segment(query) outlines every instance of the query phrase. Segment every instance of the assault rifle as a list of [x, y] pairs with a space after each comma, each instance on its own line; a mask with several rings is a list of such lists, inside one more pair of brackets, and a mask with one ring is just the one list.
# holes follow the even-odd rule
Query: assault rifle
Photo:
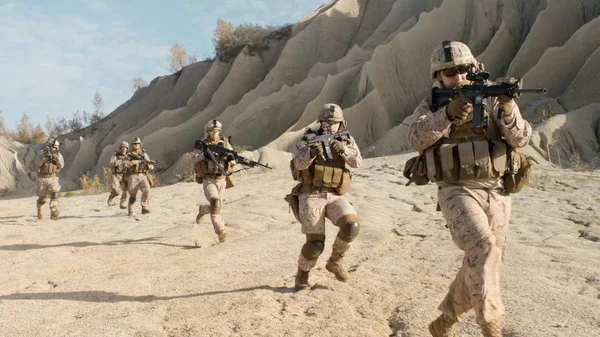
[[127, 153], [127, 158], [130, 160], [138, 160], [140, 163], [140, 165], [145, 166], [148, 164], [156, 165], [156, 161], [152, 160], [146, 160], [143, 155], [136, 155], [130, 152]]
[[269, 165], [265, 165], [255, 161], [251, 160], [239, 155], [236, 151], [228, 149], [219, 145], [215, 144], [207, 144], [201, 140], [196, 140], [194, 144], [194, 148], [203, 151], [214, 163], [219, 169], [223, 175], [228, 176], [224, 169], [216, 157], [222, 158], [231, 157], [238, 163], [248, 167], [254, 167], [258, 166], [263, 167], [269, 169], [273, 169]]
[[332, 154], [330, 145], [333, 140], [337, 140], [345, 142], [350, 142], [350, 135], [348, 131], [345, 131], [333, 134], [326, 131], [325, 130], [323, 134], [319, 135], [313, 130], [307, 127], [305, 134], [302, 138], [298, 146], [300, 148], [308, 146], [309, 147], [315, 144], [320, 143], [323, 145], [324, 153], [323, 160], [329, 160], [333, 159], [333, 154]]
[[[490, 85], [486, 83], [489, 77], [489, 73], [482, 71], [474, 72], [470, 70], [467, 74], [467, 80], [472, 81], [472, 84], [463, 86], [459, 88], [432, 88], [430, 95], [430, 106], [432, 111], [435, 111], [456, 97], [461, 96], [473, 102], [473, 129], [478, 130], [487, 128], [488, 124], [488, 118], [484, 115], [483, 99], [487, 97], [495, 97], [505, 95], [514, 98], [520, 97], [521, 94], [532, 93], [546, 94], [547, 88], [522, 89], [522, 79], [516, 79], [512, 78], [505, 83]], [[498, 110], [498, 118], [502, 117], [502, 111]]]

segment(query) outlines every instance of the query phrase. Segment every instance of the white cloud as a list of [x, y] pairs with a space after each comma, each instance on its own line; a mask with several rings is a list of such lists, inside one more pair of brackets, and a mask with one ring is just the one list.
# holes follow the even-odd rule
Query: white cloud
[[95, 10], [106, 10], [109, 8], [108, 7], [103, 1], [99, 0], [83, 0], [83, 4], [84, 2], [90, 9]]

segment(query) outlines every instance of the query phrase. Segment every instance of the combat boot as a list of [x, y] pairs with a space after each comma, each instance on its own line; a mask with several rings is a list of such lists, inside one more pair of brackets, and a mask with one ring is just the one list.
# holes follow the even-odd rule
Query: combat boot
[[120, 202], [120, 209], [127, 209], [127, 199], [122, 199]]
[[37, 203], [37, 218], [40, 220], [44, 219], [43, 218], [42, 208], [44, 204], [44, 202], [40, 202], [40, 200], [38, 200]]
[[299, 268], [295, 279], [295, 290], [297, 291], [306, 290], [310, 289], [311, 285], [308, 282], [309, 275], [309, 271], [304, 271]]
[[337, 280], [342, 282], [346, 282], [349, 277], [347, 272], [342, 265], [343, 255], [335, 252], [333, 252], [331, 256], [326, 265], [326, 270], [334, 274], [335, 274]]
[[147, 207], [143, 206], [142, 207], [141, 214], [149, 214], [150, 212], [150, 211]]
[[50, 218], [53, 220], [55, 220], [59, 218], [60, 212], [58, 208], [56, 207], [51, 207], [51, 214]]
[[496, 320], [490, 322], [486, 324], [480, 326], [484, 337], [502, 337], [502, 331], [501, 326], [500, 319], [496, 319]]
[[224, 243], [226, 239], [227, 234], [226, 233], [225, 231], [220, 231], [222, 232], [218, 233], [218, 239], [220, 243]]
[[196, 217], [196, 223], [198, 224], [202, 224], [204, 217], [206, 214], [202, 212], [202, 205], [199, 206], [199, 211]]
[[433, 337], [455, 337], [454, 325], [457, 321], [447, 317], [441, 314], [437, 319], [430, 323], [428, 327], [430, 332]]
[[108, 206], [112, 206], [115, 205], [114, 198], [119, 195], [113, 192], [115, 191], [111, 192], [108, 198], [107, 202]]

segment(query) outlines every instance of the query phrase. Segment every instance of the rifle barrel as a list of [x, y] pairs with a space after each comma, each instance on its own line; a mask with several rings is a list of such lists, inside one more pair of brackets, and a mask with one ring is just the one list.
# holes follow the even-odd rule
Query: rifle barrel
[[540, 93], [545, 94], [547, 93], [547, 89], [545, 88], [537, 88], [533, 89], [519, 89], [519, 93]]

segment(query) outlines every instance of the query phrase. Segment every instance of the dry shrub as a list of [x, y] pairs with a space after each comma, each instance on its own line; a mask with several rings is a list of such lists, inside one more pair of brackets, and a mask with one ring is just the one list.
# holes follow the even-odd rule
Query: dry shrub
[[112, 186], [112, 169], [109, 167], [103, 167], [103, 173], [104, 181], [104, 185], [107, 190], [110, 190]]
[[250, 55], [262, 55], [262, 53], [269, 49], [269, 40], [280, 40], [290, 36], [292, 25], [288, 24], [276, 27], [269, 25], [265, 27], [259, 25], [249, 24], [242, 24], [234, 28], [232, 24], [221, 19], [217, 19], [217, 26], [213, 32], [213, 36], [212, 41], [215, 47], [216, 57], [223, 62], [229, 62], [235, 59], [239, 53], [247, 47], [246, 53]]
[[182, 165], [186, 168], [183, 172], [179, 173], [176, 173], [175, 175], [179, 182], [195, 182], [194, 162], [193, 158], [192, 153], [187, 153], [183, 155]]
[[571, 155], [570, 160], [570, 165], [573, 170], [576, 171], [582, 172], [583, 171], [593, 171], [596, 165], [596, 159], [594, 159], [592, 163], [588, 164], [583, 163], [578, 152], [575, 152]]
[[104, 185], [101, 181], [99, 175], [94, 175], [91, 179], [89, 176], [89, 171], [79, 177], [81, 187], [84, 195], [94, 195], [103, 193], [106, 191]]

